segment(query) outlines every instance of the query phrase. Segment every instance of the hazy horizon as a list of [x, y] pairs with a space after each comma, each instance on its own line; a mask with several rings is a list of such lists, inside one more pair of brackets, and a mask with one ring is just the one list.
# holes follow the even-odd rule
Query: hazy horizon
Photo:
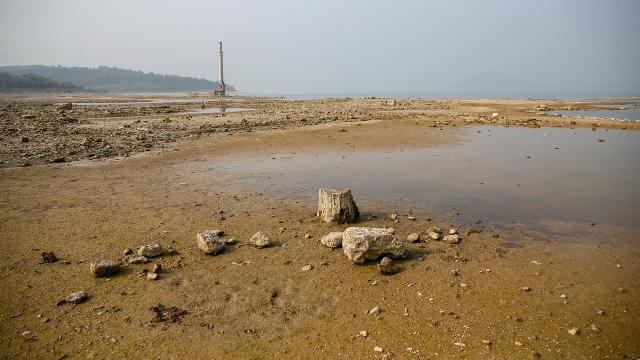
[[165, 1], [108, 2], [69, 0], [52, 2], [40, 0], [12, 1], [0, 0], [0, 66], [9, 65], [115, 66], [128, 69], [217, 80], [217, 41], [224, 41], [225, 81], [243, 92], [276, 94], [347, 93], [434, 93], [559, 94], [640, 95], [640, 46], [635, 38], [640, 32], [640, 23], [635, 19], [640, 12], [640, 2], [631, 0], [606, 2], [569, 0], [558, 3], [552, 1], [424, 2], [401, 1], [392, 3], [379, 1], [312, 2], [274, 1], [267, 3], [256, 1], [232, 2], [185, 1], [178, 4]]

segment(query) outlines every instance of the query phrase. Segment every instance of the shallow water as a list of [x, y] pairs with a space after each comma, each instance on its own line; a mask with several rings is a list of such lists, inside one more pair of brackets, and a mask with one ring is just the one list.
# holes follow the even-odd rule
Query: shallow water
[[632, 103], [633, 104], [613, 105], [602, 105], [594, 106], [598, 109], [588, 110], [557, 110], [549, 111], [548, 114], [559, 114], [565, 116], [595, 117], [622, 119], [635, 120], [640, 120], [640, 104]]
[[250, 111], [255, 109], [247, 108], [224, 108], [213, 107], [209, 108], [206, 108], [194, 109], [187, 111], [175, 113], [177, 114], [175, 115], [197, 114], [218, 113], [231, 113], [235, 112]]
[[144, 99], [133, 101], [106, 100], [103, 102], [74, 102], [73, 105], [86, 106], [142, 106], [146, 105], [169, 104], [192, 103], [205, 103], [208, 101], [223, 101], [228, 102], [239, 101], [236, 99], [225, 98], [213, 99], [200, 99]]
[[455, 145], [389, 150], [294, 152], [271, 154], [239, 154], [208, 159], [204, 176], [231, 175], [241, 183], [266, 192], [313, 201], [320, 187], [351, 187], [357, 202], [389, 202], [390, 209], [412, 208], [436, 210], [469, 222], [479, 218], [484, 222], [528, 224], [534, 226], [546, 223], [565, 222], [588, 226], [592, 223], [613, 225], [629, 229], [640, 229], [640, 132], [634, 131], [551, 128], [532, 129], [528, 128], [476, 127], [461, 130], [465, 140]]

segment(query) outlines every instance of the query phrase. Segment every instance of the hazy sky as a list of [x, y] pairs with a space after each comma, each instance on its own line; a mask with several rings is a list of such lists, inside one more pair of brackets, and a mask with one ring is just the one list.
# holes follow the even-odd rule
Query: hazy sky
[[87, 66], [107, 65], [140, 70], [217, 79], [216, 44], [220, 39], [225, 44], [225, 80], [240, 90], [267, 93], [352, 92], [402, 92], [480, 90], [516, 90], [630, 92], [640, 93], [640, 1], [636, 0], [525, 0], [379, 1], [375, 0], [309, 1], [294, 0], [262, 1], [235, 1], [35, 0], [0, 0], [0, 65], [44, 64], [48, 65]]

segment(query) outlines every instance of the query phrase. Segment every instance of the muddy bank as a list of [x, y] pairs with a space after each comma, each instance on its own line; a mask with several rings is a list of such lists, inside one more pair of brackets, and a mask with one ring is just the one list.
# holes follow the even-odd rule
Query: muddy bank
[[[223, 99], [205, 96], [163, 96], [149, 97], [126, 95], [55, 95], [24, 97], [5, 95], [0, 100], [0, 166], [7, 167], [125, 157], [161, 149], [172, 150], [178, 141], [186, 141], [218, 133], [229, 135], [268, 129], [286, 129], [340, 122], [362, 123], [373, 120], [416, 121], [426, 122], [435, 127], [444, 127], [485, 124], [534, 127], [545, 126], [569, 127], [573, 126], [590, 127], [636, 129], [640, 127], [637, 122], [619, 121], [608, 119], [580, 119], [549, 115], [544, 112], [556, 109], [581, 109], [591, 106], [593, 102], [541, 101], [527, 100], [418, 100], [354, 99], [292, 100], [246, 97]], [[185, 112], [205, 108], [244, 108], [253, 110], [231, 113], [211, 113], [183, 114]]]

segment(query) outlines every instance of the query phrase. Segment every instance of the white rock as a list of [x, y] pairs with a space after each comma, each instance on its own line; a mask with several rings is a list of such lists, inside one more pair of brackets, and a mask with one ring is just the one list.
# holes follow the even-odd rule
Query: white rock
[[274, 241], [267, 236], [264, 232], [260, 231], [258, 231], [251, 237], [249, 241], [255, 246], [258, 248], [265, 248], [270, 246], [274, 244]]
[[361, 333], [359, 333], [361, 337], [367, 337], [368, 335], [367, 331], [363, 331], [365, 330], [361, 331], [359, 332]]
[[368, 314], [378, 314], [382, 313], [382, 309], [378, 306], [375, 306], [375, 307], [370, 310], [369, 310]]
[[374, 351], [377, 352], [382, 352], [384, 351], [382, 347], [376, 346], [375, 348], [374, 346]]
[[310, 264], [303, 266], [301, 270], [307, 272], [307, 271], [311, 271], [313, 269], [313, 265]]
[[495, 112], [493, 113], [492, 113], [491, 117], [493, 118], [497, 118], [499, 115], [499, 113]]
[[453, 244], [457, 244], [459, 241], [459, 235], [457, 234], [453, 234], [451, 235], [447, 235], [442, 238], [442, 241], [445, 242]]
[[109, 275], [116, 273], [120, 271], [120, 262], [112, 260], [98, 260], [90, 263], [90, 270], [95, 277], [99, 277]]
[[202, 250], [205, 254], [210, 255], [214, 255], [221, 251], [224, 247], [225, 243], [217, 234], [215, 230], [206, 230], [201, 233], [197, 234], [197, 245], [198, 249]]
[[71, 293], [66, 297], [65, 301], [67, 302], [76, 304], [81, 303], [88, 299], [89, 295], [86, 291], [78, 291]]
[[323, 236], [322, 235], [320, 242], [324, 245], [331, 248], [337, 248], [341, 246], [342, 246], [343, 234], [343, 232], [332, 232]]
[[352, 261], [356, 263], [361, 263], [367, 260], [373, 260], [385, 255], [394, 258], [403, 258], [409, 254], [404, 242], [400, 241], [395, 238], [393, 229], [358, 227], [350, 227], [344, 231], [342, 244], [345, 255]]
[[457, 228], [451, 228], [448, 233], [450, 235], [452, 235], [457, 234], [457, 230], [458, 232]]
[[430, 239], [435, 240], [439, 240], [441, 236], [441, 234], [437, 232], [432, 231], [427, 233]]
[[151, 258], [156, 257], [162, 255], [162, 248], [160, 244], [156, 242], [152, 243], [151, 243], [144, 245], [142, 245], [138, 250], [138, 255], [140, 256], [144, 256], [148, 258]]
[[407, 236], [407, 241], [412, 243], [419, 242], [420, 240], [420, 234], [418, 233], [412, 233]]
[[577, 328], [572, 328], [568, 330], [568, 333], [574, 336], [579, 334], [580, 330]]

